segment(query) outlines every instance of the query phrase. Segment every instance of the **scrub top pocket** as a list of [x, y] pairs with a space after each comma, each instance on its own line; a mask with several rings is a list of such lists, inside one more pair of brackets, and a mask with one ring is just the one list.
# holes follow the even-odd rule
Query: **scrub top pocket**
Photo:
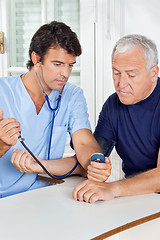
[[66, 141], [67, 135], [67, 125], [65, 126], [54, 126], [53, 131], [51, 143], [51, 147], [50, 158], [53, 159], [62, 158], [64, 153]]

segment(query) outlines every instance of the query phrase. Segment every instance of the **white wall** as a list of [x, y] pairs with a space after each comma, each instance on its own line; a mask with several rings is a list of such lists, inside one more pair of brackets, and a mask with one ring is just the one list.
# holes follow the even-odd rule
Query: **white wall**
[[160, 53], [160, 1], [158, 0], [146, 1], [148, 0], [131, 0], [133, 1], [127, 0], [123, 0], [124, 8], [124, 24], [123, 29], [124, 27], [124, 33], [122, 34], [133, 34], [133, 33], [137, 34], [141, 34], [146, 36], [154, 41], [157, 45], [158, 50]]

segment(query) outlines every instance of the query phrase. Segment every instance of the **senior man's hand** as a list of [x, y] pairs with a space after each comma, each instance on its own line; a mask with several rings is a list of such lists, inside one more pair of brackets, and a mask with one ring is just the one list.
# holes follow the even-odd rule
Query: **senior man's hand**
[[91, 163], [88, 167], [87, 172], [87, 176], [89, 180], [91, 180], [101, 182], [105, 182], [107, 180], [111, 173], [111, 169], [112, 169], [111, 163], [109, 158], [105, 157], [105, 163], [93, 162], [95, 161], [91, 162]]
[[74, 200], [83, 201], [87, 202], [88, 203], [92, 203], [92, 204], [99, 200], [106, 200], [104, 201], [112, 200], [115, 196], [116, 198], [116, 189], [114, 185], [114, 182], [108, 183], [107, 183], [87, 180], [77, 185], [74, 189], [72, 195]]

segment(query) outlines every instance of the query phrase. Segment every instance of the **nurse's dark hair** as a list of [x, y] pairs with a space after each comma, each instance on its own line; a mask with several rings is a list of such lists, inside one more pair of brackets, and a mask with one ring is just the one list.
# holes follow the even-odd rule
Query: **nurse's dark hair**
[[74, 56], [80, 56], [82, 52], [81, 46], [77, 37], [76, 33], [72, 31], [70, 27], [63, 23], [61, 22], [53, 21], [48, 24], [42, 25], [36, 32], [33, 36], [31, 40], [29, 51], [29, 57], [30, 59], [26, 65], [29, 70], [34, 66], [33, 61], [32, 63], [31, 55], [33, 51], [40, 57], [39, 61], [43, 63], [44, 57], [47, 53], [49, 49], [51, 47], [55, 48], [59, 46], [65, 50], [66, 50], [68, 54], [70, 54]]

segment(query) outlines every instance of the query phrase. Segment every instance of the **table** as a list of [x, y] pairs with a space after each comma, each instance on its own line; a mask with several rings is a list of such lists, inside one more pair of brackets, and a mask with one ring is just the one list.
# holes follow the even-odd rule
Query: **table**
[[112, 239], [116, 233], [140, 223], [145, 220], [149, 220], [160, 217], [160, 194], [151, 194], [129, 197], [117, 198], [107, 202], [98, 201], [94, 204], [91, 204], [83, 202], [73, 201], [72, 196], [73, 187], [79, 182], [83, 180], [83, 178], [77, 177], [68, 178], [64, 183], [30, 191], [23, 193], [7, 197], [0, 200], [0, 239], [5, 240], [47, 240], [51, 239], [62, 240], [67, 239], [71, 240], [106, 239]]

